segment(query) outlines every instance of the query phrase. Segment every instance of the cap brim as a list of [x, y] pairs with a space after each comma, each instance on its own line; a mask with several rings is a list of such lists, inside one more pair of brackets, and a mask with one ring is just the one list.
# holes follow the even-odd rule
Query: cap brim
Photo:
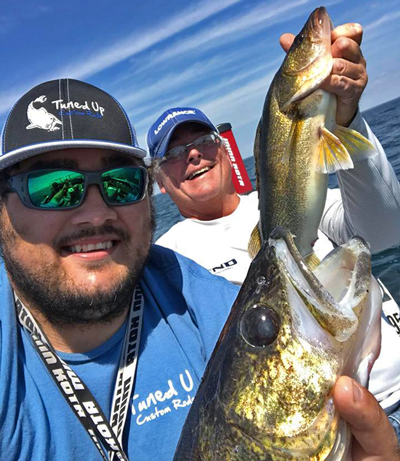
[[71, 148], [89, 148], [106, 149], [125, 153], [136, 158], [142, 159], [147, 155], [146, 151], [140, 148], [123, 144], [113, 142], [90, 140], [65, 140], [61, 141], [57, 141], [42, 143], [26, 146], [22, 148], [11, 151], [5, 154], [0, 157], [0, 170], [11, 166], [21, 161], [40, 154], [46, 152]]

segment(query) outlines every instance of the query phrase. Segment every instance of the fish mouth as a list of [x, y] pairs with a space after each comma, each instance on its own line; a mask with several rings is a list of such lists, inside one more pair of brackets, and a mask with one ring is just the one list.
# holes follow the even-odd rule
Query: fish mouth
[[192, 173], [188, 176], [187, 175], [186, 180], [191, 181], [196, 178], [203, 175], [209, 171], [214, 167], [212, 166], [206, 166], [208, 167], [204, 167]]
[[330, 35], [333, 28], [333, 25], [325, 7], [318, 7], [310, 16], [310, 40], [317, 39], [318, 41]]
[[325, 342], [328, 333], [334, 343], [347, 341], [357, 329], [358, 325], [359, 310], [362, 309], [370, 286], [370, 254], [369, 249], [365, 241], [358, 237], [354, 237], [348, 242], [329, 253], [313, 272], [309, 269], [295, 246], [292, 236], [288, 231], [278, 229], [277, 234], [274, 230], [268, 243], [275, 248], [276, 255], [287, 281], [287, 286], [295, 330], [312, 342], [315, 337], [315, 327], [319, 325], [319, 340]]

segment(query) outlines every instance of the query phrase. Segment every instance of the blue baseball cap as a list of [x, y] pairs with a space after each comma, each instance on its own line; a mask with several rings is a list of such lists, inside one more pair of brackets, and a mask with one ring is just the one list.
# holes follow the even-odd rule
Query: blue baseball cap
[[146, 140], [151, 158], [161, 158], [165, 156], [168, 145], [172, 135], [177, 126], [186, 122], [192, 122], [199, 123], [218, 133], [218, 130], [205, 114], [197, 108], [189, 107], [179, 107], [166, 110], [151, 126], [148, 131]]

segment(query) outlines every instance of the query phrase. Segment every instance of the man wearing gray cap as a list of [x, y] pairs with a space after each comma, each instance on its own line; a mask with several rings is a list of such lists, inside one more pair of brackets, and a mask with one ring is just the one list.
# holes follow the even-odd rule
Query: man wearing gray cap
[[[3, 258], [0, 265], [1, 291], [0, 324], [0, 418], [2, 425], [0, 444], [1, 459], [36, 460], [107, 459], [112, 452], [114, 459], [171, 459], [187, 412], [219, 333], [238, 291], [237, 287], [216, 278], [194, 263], [163, 248], [150, 245], [154, 227], [150, 199], [148, 173], [143, 161], [146, 152], [138, 147], [135, 132], [122, 108], [114, 98], [92, 85], [71, 79], [42, 83], [24, 95], [12, 109], [4, 128], [0, 161], [0, 241]], [[222, 308], [218, 311], [209, 309], [215, 302]]]
[[[153, 227], [147, 170], [142, 162], [145, 152], [138, 147], [134, 130], [120, 105], [108, 94], [93, 86], [76, 80], [62, 79], [41, 84], [28, 92], [14, 106], [4, 127], [0, 160], [0, 242], [2, 257], [0, 261], [0, 382], [1, 459], [25, 461], [32, 460], [171, 460], [186, 416], [215, 343], [238, 289], [224, 279], [213, 276], [192, 261], [164, 248], [150, 244]], [[394, 460], [394, 436], [376, 401], [368, 392], [344, 379], [335, 390], [336, 403], [366, 451], [360, 460], [372, 453]], [[380, 451], [370, 451], [378, 445]]]

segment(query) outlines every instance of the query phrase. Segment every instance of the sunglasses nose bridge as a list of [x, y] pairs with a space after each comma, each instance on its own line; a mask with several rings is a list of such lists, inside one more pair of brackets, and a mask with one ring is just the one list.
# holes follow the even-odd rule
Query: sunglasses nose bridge
[[190, 152], [193, 148], [195, 146], [195, 142], [192, 142], [185, 145], [185, 150], [186, 154]]
[[100, 187], [102, 184], [101, 172], [85, 172], [85, 188], [87, 188], [91, 185], [97, 185]]
[[103, 172], [85, 172], [85, 178], [84, 191], [82, 199], [82, 201], [85, 200], [90, 186], [95, 185], [93, 186], [97, 186], [97, 189], [104, 201], [105, 201], [106, 193], [103, 182], [102, 175]]

